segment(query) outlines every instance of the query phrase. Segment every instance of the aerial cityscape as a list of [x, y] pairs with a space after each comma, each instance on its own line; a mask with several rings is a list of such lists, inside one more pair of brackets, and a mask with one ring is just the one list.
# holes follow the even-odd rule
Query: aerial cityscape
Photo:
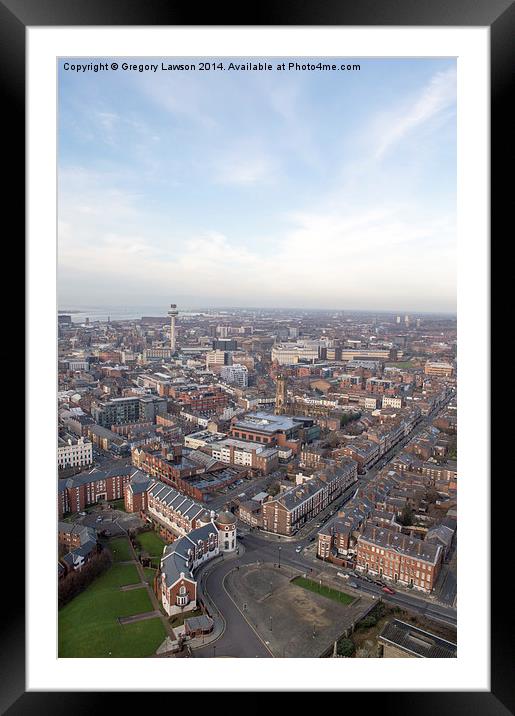
[[[168, 58], [148, 64], [137, 58], [59, 60], [57, 503], [58, 658], [457, 658], [457, 338], [455, 228], [456, 192], [456, 59], [333, 59], [331, 66], [314, 57], [306, 73], [280, 58], [231, 58], [245, 72], [233, 73], [225, 58]], [[89, 71], [99, 59], [105, 70]]]
[[172, 303], [166, 315], [127, 320], [74, 320], [75, 313], [59, 312], [59, 444], [58, 448], [59, 576], [59, 656], [282, 657], [456, 657], [456, 430], [456, 319], [450, 316], [258, 309], [183, 311]]

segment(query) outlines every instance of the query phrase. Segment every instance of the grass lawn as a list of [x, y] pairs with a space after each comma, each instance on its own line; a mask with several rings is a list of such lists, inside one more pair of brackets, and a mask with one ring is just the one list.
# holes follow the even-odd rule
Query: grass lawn
[[326, 597], [344, 604], [349, 604], [353, 602], [355, 598], [343, 592], [323, 585], [321, 586], [319, 582], [301, 577], [297, 577], [292, 580], [293, 584], [319, 594]]
[[145, 587], [124, 592], [119, 589], [120, 584], [137, 583], [139, 579], [136, 569], [133, 565], [114, 565], [109, 571], [100, 577], [87, 589], [59, 611], [59, 657], [144, 657], [153, 655], [166, 636], [164, 626], [159, 618], [152, 619], [121, 626], [116, 618], [152, 611], [153, 607]]
[[110, 501], [109, 504], [112, 508], [118, 510], [126, 512], [125, 511], [125, 504], [124, 499], [120, 499], [118, 500]]
[[151, 558], [151, 563], [153, 568], [158, 569], [163, 552], [164, 547], [167, 543], [154, 531], [146, 531], [138, 534], [136, 539], [142, 551], [146, 551]]
[[127, 561], [133, 559], [133, 556], [130, 550], [128, 541], [124, 536], [119, 538], [113, 539], [108, 543], [108, 547], [113, 555], [113, 559], [115, 562], [120, 561]]
[[155, 531], [146, 531], [138, 534], [136, 538], [138, 543], [143, 551], [146, 551], [152, 557], [156, 557], [160, 559], [162, 555], [164, 546], [167, 544]]
[[414, 363], [411, 361], [402, 361], [398, 362], [390, 362], [386, 364], [388, 366], [395, 367], [403, 369], [407, 369], [413, 367]]
[[155, 575], [157, 570], [152, 568], [146, 567], [144, 569], [145, 577], [145, 581], [146, 581], [152, 586]]
[[102, 586], [117, 588], [131, 584], [135, 584], [140, 582], [140, 578], [136, 566], [131, 564], [127, 565], [114, 564], [111, 568], [94, 583], [102, 582]]
[[201, 609], [196, 609], [186, 612], [177, 614], [172, 616], [169, 620], [172, 627], [177, 627], [183, 625], [185, 619], [192, 618], [192, 617], [201, 616], [203, 613]]

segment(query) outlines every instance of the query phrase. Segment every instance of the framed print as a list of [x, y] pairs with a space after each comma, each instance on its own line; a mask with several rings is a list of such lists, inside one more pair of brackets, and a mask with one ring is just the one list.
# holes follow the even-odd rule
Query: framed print
[[[500, 488], [490, 482], [489, 314], [490, 206], [496, 219], [507, 192], [497, 177], [504, 161], [513, 10], [509, 3], [324, 5], [280, 10], [264, 4], [250, 17], [229, 16], [221, 9], [192, 19], [190, 10], [152, 1], [121, 9], [108, 3], [47, 3], [4, 1], [0, 7], [8, 129], [17, 153], [7, 201], [26, 215], [28, 350], [26, 532], [24, 609], [19, 594], [4, 640], [3, 710], [13, 714], [49, 708], [59, 712], [95, 701], [109, 691], [344, 691], [396, 711], [509, 713], [514, 708], [507, 629], [500, 604], [502, 583], [492, 577], [491, 557], [505, 553], [495, 514]], [[26, 145], [26, 176], [19, 152]], [[191, 662], [209, 658], [204, 670]]]

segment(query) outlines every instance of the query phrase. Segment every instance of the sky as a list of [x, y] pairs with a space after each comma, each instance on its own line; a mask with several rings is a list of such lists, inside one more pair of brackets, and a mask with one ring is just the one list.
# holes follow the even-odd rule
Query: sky
[[[199, 57], [181, 60], [197, 64], [196, 71], [133, 71], [75, 72], [64, 70], [65, 59], [59, 64], [58, 169], [58, 298], [60, 307], [179, 304], [179, 308], [220, 307], [279, 307], [456, 312], [456, 63], [454, 59], [344, 59], [346, 63], [360, 63], [361, 71], [198, 71]], [[177, 58], [131, 58], [132, 63], [182, 62]], [[264, 59], [274, 65], [290, 58]]]

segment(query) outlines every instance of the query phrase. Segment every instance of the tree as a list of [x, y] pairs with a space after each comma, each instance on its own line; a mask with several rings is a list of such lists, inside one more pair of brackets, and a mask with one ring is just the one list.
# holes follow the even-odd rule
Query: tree
[[414, 513], [412, 509], [408, 504], [403, 509], [400, 517], [399, 518], [399, 522], [404, 526], [409, 526], [413, 524]]
[[272, 496], [274, 496], [278, 494], [280, 490], [280, 486], [279, 483], [275, 482], [273, 483], [272, 483], [268, 489], [268, 493]]
[[343, 638], [338, 641], [337, 646], [337, 655], [344, 657], [350, 657], [354, 652], [355, 648], [354, 644], [352, 640], [347, 638]]

